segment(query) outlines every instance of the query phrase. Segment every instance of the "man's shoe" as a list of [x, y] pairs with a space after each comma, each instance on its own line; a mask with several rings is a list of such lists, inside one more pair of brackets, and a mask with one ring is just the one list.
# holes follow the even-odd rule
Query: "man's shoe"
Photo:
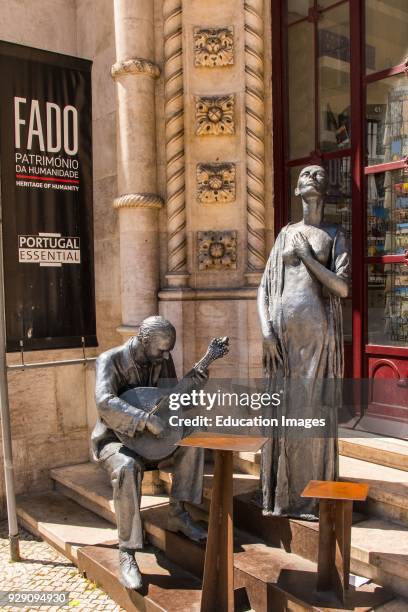
[[185, 511], [175, 514], [169, 514], [168, 519], [167, 527], [169, 531], [182, 533], [190, 539], [198, 542], [207, 539], [207, 531], [197, 523], [193, 521], [188, 512], [184, 510]]
[[142, 586], [142, 577], [139, 570], [138, 565], [134, 557], [134, 551], [131, 551], [119, 549], [120, 581], [126, 588], [136, 590], [140, 589]]

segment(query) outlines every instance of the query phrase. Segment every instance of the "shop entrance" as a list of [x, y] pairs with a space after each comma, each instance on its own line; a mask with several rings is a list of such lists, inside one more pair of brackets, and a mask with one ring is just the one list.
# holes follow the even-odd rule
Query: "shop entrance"
[[325, 218], [344, 226], [352, 245], [352, 290], [343, 307], [345, 334], [346, 376], [358, 379], [368, 378], [375, 381], [361, 401], [361, 411], [375, 431], [377, 418], [408, 422], [408, 14], [408, 3], [404, 0], [289, 0], [272, 3], [272, 23], [275, 213], [275, 233], [287, 222], [301, 220], [301, 206], [293, 192], [300, 169], [307, 164], [318, 163], [326, 167], [330, 181]]

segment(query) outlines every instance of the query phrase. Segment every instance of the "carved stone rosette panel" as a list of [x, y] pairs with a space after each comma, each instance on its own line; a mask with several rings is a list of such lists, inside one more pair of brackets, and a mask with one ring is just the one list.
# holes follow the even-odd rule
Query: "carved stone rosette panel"
[[217, 269], [236, 269], [237, 265], [237, 231], [200, 231], [197, 233], [198, 243], [198, 266], [199, 270]]
[[184, 104], [182, 38], [182, 0], [164, 0], [163, 8], [164, 24], [164, 60], [165, 114], [166, 159], [167, 197], [168, 265], [169, 274], [180, 275], [178, 283], [185, 284], [187, 277], [187, 247], [185, 193], [185, 164], [184, 141]]
[[201, 163], [197, 165], [196, 175], [197, 177], [197, 200], [202, 203], [224, 203], [234, 201], [236, 196], [236, 171], [234, 163]]
[[204, 28], [196, 27], [194, 30], [194, 62], [196, 67], [215, 67], [232, 65], [234, 62], [234, 46], [233, 27], [215, 28]]
[[244, 4], [245, 16], [245, 62], [246, 84], [245, 94], [246, 126], [247, 178], [247, 220], [248, 242], [248, 257], [247, 266], [249, 272], [261, 272], [265, 264], [265, 119], [264, 96], [264, 4], [263, 0], [245, 0]]
[[200, 136], [205, 135], [231, 135], [235, 133], [234, 112], [234, 103], [235, 99], [234, 94], [229, 95], [205, 97], [199, 96], [195, 97], [196, 111], [196, 135]]

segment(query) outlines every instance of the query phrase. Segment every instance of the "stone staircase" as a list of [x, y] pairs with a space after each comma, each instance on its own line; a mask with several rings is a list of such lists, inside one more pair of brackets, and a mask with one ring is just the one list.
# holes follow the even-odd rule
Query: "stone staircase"
[[[143, 591], [136, 593], [129, 592], [120, 585], [117, 575], [117, 538], [111, 488], [104, 471], [95, 464], [88, 463], [51, 470], [54, 491], [19, 497], [18, 510], [21, 523], [32, 532], [42, 537], [73, 561], [92, 580], [96, 582], [125, 610], [165, 610], [177, 612], [199, 610], [200, 589], [205, 547], [166, 530], [167, 503], [172, 474], [169, 467], [145, 473], [143, 485], [142, 509], [146, 534], [150, 547], [136, 556], [146, 581]], [[358, 437], [341, 439], [340, 471], [342, 479], [369, 482], [370, 490], [367, 502], [356, 507], [352, 530], [351, 572], [371, 580], [360, 589], [352, 593], [348, 609], [396, 612], [408, 609], [408, 538], [408, 444], [402, 441], [380, 440], [359, 433]], [[234, 494], [235, 551], [234, 564], [237, 610], [276, 611], [331, 610], [342, 609], [337, 602], [316, 597], [315, 590], [318, 532], [317, 523], [263, 516], [251, 501], [259, 470], [259, 455], [239, 454], [235, 457]], [[211, 492], [212, 466], [208, 464], [204, 481], [204, 500], [201, 507], [190, 509], [198, 520], [207, 520]]]

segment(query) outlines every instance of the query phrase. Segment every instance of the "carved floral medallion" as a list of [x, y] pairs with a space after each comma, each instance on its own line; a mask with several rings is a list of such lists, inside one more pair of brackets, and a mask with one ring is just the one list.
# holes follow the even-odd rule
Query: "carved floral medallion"
[[232, 65], [234, 62], [233, 48], [234, 44], [233, 35], [233, 27], [215, 28], [204, 28], [196, 27], [194, 30], [194, 50], [195, 66], [200, 67], [200, 66], [211, 67]]
[[202, 203], [220, 203], [231, 202], [235, 200], [236, 188], [236, 171], [234, 163], [226, 162], [224, 163], [201, 163], [197, 165], [197, 200]]
[[199, 231], [197, 235], [198, 237], [198, 264], [199, 270], [216, 269], [236, 269], [237, 265], [237, 231]]
[[234, 95], [219, 96], [203, 97], [200, 96], [195, 98], [196, 106], [196, 135], [214, 135], [235, 134], [234, 113]]

